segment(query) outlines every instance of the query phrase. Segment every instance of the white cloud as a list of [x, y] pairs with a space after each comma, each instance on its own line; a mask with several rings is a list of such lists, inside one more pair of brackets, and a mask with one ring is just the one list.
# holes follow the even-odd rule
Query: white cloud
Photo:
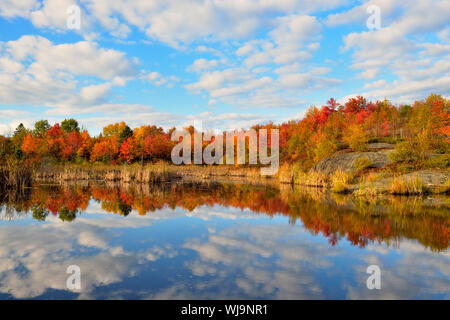
[[[37, 27], [41, 28], [48, 27], [53, 28], [59, 30], [67, 30], [67, 20], [69, 16], [67, 12], [67, 9], [72, 6], [77, 5], [77, 0], [44, 0], [42, 3], [42, 7], [37, 10], [31, 12], [30, 17], [32, 23]], [[87, 27], [84, 25], [86, 21], [81, 21], [84, 22], [83, 27]], [[83, 14], [83, 20], [84, 20], [85, 16]]]
[[140, 1], [131, 2], [119, 1], [101, 1], [85, 0], [86, 7], [90, 9], [93, 15], [107, 28], [112, 29], [117, 27], [120, 16], [127, 23], [145, 31], [149, 37], [177, 46], [181, 43], [188, 43], [198, 39], [205, 39], [220, 40], [245, 38], [260, 28], [272, 25], [278, 16], [296, 11], [305, 13], [332, 8], [346, 2], [338, 0], [327, 0], [320, 3], [311, 0], [301, 1], [286, 0], [282, 1], [252, 0], [237, 0], [227, 1], [217, 0], [207, 1], [185, 0], [170, 0], [163, 3]]
[[338, 79], [324, 78], [319, 75], [329, 72], [327, 70], [319, 69], [314, 69], [307, 73], [288, 73], [280, 75], [278, 81], [281, 86], [285, 88], [293, 88], [308, 89], [312, 88], [319, 89], [338, 84], [342, 81]]
[[[190, 68], [200, 74], [198, 81], [185, 86], [190, 92], [197, 93], [207, 91], [210, 98], [241, 107], [278, 107], [278, 108], [299, 106], [299, 100], [298, 94], [303, 91], [318, 89], [339, 84], [338, 80], [323, 77], [331, 70], [307, 66], [303, 63], [312, 57], [312, 53], [319, 48], [321, 26], [315, 17], [299, 14], [276, 18], [273, 27], [265, 38], [240, 43], [227, 60], [231, 61], [225, 69], [212, 71], [206, 68]], [[198, 60], [198, 64], [204, 65], [206, 60]], [[298, 90], [297, 96], [293, 95], [293, 89]]]
[[186, 85], [186, 88], [191, 91], [207, 90], [211, 90], [218, 89], [223, 86], [224, 83], [234, 81], [238, 79], [242, 79], [244, 77], [243, 70], [235, 69], [231, 68], [220, 71], [206, 72], [202, 74], [198, 82]]
[[450, 55], [450, 44], [430, 43], [425, 43], [422, 45], [424, 48], [423, 52], [421, 52], [422, 55], [427, 56], [433, 56]]
[[326, 18], [325, 24], [330, 27], [335, 26], [348, 24], [353, 23], [359, 23], [364, 27], [369, 16], [367, 9], [368, 7], [374, 5], [380, 8], [381, 17], [382, 25], [390, 21], [392, 17], [399, 8], [405, 5], [405, 0], [372, 0], [370, 1], [366, 1], [362, 4], [354, 7], [347, 11], [331, 14]]
[[210, 69], [218, 66], [219, 62], [217, 60], [213, 59], [214, 60], [209, 60], [202, 58], [194, 61], [187, 69], [188, 71], [199, 72], [201, 71]]
[[[368, 80], [375, 80], [374, 85], [366, 83], [364, 87], [375, 89], [368, 92], [358, 92], [375, 98], [388, 98], [398, 102], [410, 103], [417, 99], [422, 99], [431, 92], [437, 92], [445, 95], [449, 93], [448, 76], [449, 78], [448, 57], [449, 48], [448, 44], [424, 42], [425, 35], [435, 33], [444, 39], [450, 13], [449, 1], [435, 0], [425, 2], [416, 0], [395, 2], [395, 8], [393, 1], [381, 1], [379, 5], [384, 8], [381, 12], [382, 18], [386, 16], [392, 18], [395, 14], [395, 19], [387, 19], [379, 30], [354, 32], [344, 36], [344, 51], [353, 50], [353, 61], [352, 68], [362, 70], [358, 77]], [[329, 16], [327, 23], [331, 25], [352, 22], [352, 18], [367, 6], [366, 3], [345, 13]], [[394, 78], [389, 82], [380, 82], [381, 76]]]
[[[109, 95], [112, 84], [119, 85], [124, 85], [128, 79], [135, 78], [138, 73], [134, 61], [128, 59], [123, 52], [99, 48], [96, 43], [84, 41], [71, 44], [54, 44], [45, 38], [38, 36], [23, 36], [17, 40], [1, 43], [0, 60], [0, 104], [30, 105], [41, 105], [62, 109], [74, 109], [86, 107], [105, 102]], [[79, 81], [77, 77], [92, 77], [98, 81], [95, 85], [85, 85]]]
[[111, 84], [109, 83], [101, 83], [103, 84], [93, 85], [81, 88], [81, 97], [87, 102], [91, 104], [97, 104], [103, 101], [110, 92], [111, 88]]
[[[129, 115], [132, 123], [140, 123], [139, 117], [148, 117], [152, 121], [159, 115], [165, 124], [184, 120], [186, 116], [157, 111], [158, 105], [153, 101], [148, 105], [130, 104], [121, 100], [125, 98], [115, 92], [115, 86], [126, 86], [130, 80], [139, 80], [145, 84], [169, 88], [181, 81], [189, 93], [200, 94], [210, 108], [220, 108], [219, 102], [238, 108], [304, 108], [306, 94], [330, 88], [350, 78], [362, 82], [359, 94], [404, 99], [422, 98], [431, 91], [448, 94], [449, 10], [448, 0], [414, 1], [375, 0], [361, 1], [351, 7], [346, 0], [317, 1], [313, 0], [169, 0], [164, 2], [136, 0], [132, 1], [82, 0], [31, 0], [17, 1], [5, 0], [0, 3], [0, 16], [8, 19], [22, 17], [30, 20], [35, 27], [66, 32], [67, 7], [77, 2], [82, 10], [82, 36], [90, 41], [56, 44], [40, 36], [24, 36], [14, 41], [0, 42], [0, 104], [10, 109], [12, 105], [29, 105], [51, 108], [45, 112], [56, 119], [61, 116], [102, 112], [114, 119]], [[109, 34], [122, 45], [132, 43], [125, 39], [132, 31], [147, 35], [146, 43], [162, 42], [180, 50], [176, 54], [193, 54], [191, 66], [169, 65], [193, 73], [191, 79], [181, 79], [160, 70], [138, 70], [138, 61], [129, 57], [124, 52], [102, 48], [92, 40], [105, 40]], [[322, 68], [321, 54], [330, 47], [324, 38], [323, 25], [329, 27], [359, 23], [362, 30], [344, 35], [341, 53], [353, 55], [350, 62], [338, 52], [333, 55], [335, 66], [345, 70], [338, 80], [332, 70]], [[371, 3], [381, 7], [382, 29], [371, 31], [366, 29], [365, 22], [368, 16], [366, 9]], [[319, 15], [314, 14], [331, 9], [333, 14]], [[10, 128], [5, 119], [1, 125], [4, 131]], [[359, 73], [353, 77], [346, 72], [355, 70]], [[8, 122], [16, 122], [18, 118], [12, 115]]]
[[0, 5], [0, 15], [7, 17], [13, 17], [17, 16], [29, 18], [36, 27], [54, 28], [60, 31], [66, 30], [67, 8], [73, 4], [79, 3], [83, 10], [82, 33], [89, 34], [96, 23], [106, 29], [112, 36], [121, 37], [126, 37], [134, 27], [146, 33], [149, 37], [175, 46], [201, 39], [222, 40], [243, 38], [249, 36], [258, 29], [273, 25], [278, 17], [296, 12], [304, 14], [330, 9], [346, 3], [346, 0], [327, 0], [318, 2], [311, 0], [294, 1], [290, 0], [231, 0], [227, 1], [219, 0], [170, 0], [162, 2], [136, 0], [132, 1], [120, 0], [113, 1], [103, 0], [28, 0], [18, 1], [4, 0]]
[[164, 77], [158, 72], [154, 71], [143, 75], [141, 78], [148, 81], [157, 86], [159, 86], [166, 85], [167, 87], [171, 87], [175, 84], [174, 83], [179, 81], [179, 79], [175, 76]]
[[20, 17], [28, 17], [31, 11], [39, 7], [39, 0], [23, 0], [19, 1], [15, 0], [2, 0], [0, 3], [0, 16], [3, 16], [7, 18]]

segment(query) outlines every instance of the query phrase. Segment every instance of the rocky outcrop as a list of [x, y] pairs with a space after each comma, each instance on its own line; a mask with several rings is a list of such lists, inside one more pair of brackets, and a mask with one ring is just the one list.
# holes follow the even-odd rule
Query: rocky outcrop
[[367, 145], [367, 148], [372, 151], [389, 150], [390, 150], [394, 149], [395, 145], [386, 143], [371, 143]]
[[319, 171], [326, 174], [331, 174], [339, 169], [343, 171], [351, 171], [355, 170], [354, 164], [356, 159], [360, 158], [365, 157], [370, 160], [371, 164], [370, 167], [377, 168], [383, 167], [391, 163], [390, 159], [388, 157], [388, 153], [391, 151], [386, 151], [372, 152], [358, 152], [338, 153], [329, 158], [324, 159], [322, 160], [312, 168], [312, 171], [319, 172]]

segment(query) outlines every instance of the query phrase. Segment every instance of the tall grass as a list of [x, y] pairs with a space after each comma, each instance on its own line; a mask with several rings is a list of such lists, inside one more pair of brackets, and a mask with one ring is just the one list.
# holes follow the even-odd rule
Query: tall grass
[[60, 167], [55, 167], [44, 170], [37, 173], [37, 178], [40, 180], [79, 181], [95, 180], [102, 181], [112, 181], [149, 183], [168, 182], [177, 179], [179, 176], [173, 167], [162, 162], [161, 163], [149, 164], [142, 166], [138, 164], [117, 166], [113, 165], [94, 164], [92, 165], [68, 165]]
[[33, 169], [21, 161], [7, 161], [6, 164], [0, 167], [0, 188], [5, 189], [16, 189], [20, 190], [26, 188], [31, 187], [33, 174]]
[[421, 195], [430, 192], [423, 182], [418, 176], [415, 175], [411, 177], [395, 177], [392, 182], [389, 188], [389, 193], [396, 195]]
[[350, 172], [343, 171], [339, 169], [332, 174], [330, 178], [331, 188], [332, 191], [338, 193], [345, 193], [349, 192], [349, 187], [354, 177], [354, 174]]
[[40, 180], [73, 181], [86, 181], [90, 180], [105, 181], [114, 181], [129, 182], [148, 183], [169, 182], [183, 178], [204, 180], [214, 177], [240, 177], [250, 179], [261, 179], [260, 168], [236, 167], [227, 165], [219, 166], [212, 166], [190, 165], [176, 166], [163, 161], [155, 163], [149, 163], [142, 166], [137, 163], [129, 165], [107, 165], [98, 163], [90, 164], [82, 164], [78, 165], [72, 164], [47, 168], [40, 170], [35, 176]]
[[310, 171], [305, 173], [301, 173], [296, 176], [296, 183], [299, 184], [307, 186], [320, 187], [326, 187], [328, 184], [328, 176], [325, 174], [319, 171]]
[[291, 165], [284, 165], [279, 169], [278, 178], [279, 182], [305, 186], [316, 187], [326, 187], [328, 184], [328, 176], [320, 171], [314, 171], [312, 170], [305, 172], [301, 165], [298, 163]]
[[378, 175], [374, 173], [371, 173], [364, 177], [363, 178], [361, 182], [360, 181], [359, 188], [354, 193], [355, 196], [360, 197], [368, 197], [370, 198], [375, 197], [381, 194], [382, 190], [378, 188], [375, 182], [378, 178]]

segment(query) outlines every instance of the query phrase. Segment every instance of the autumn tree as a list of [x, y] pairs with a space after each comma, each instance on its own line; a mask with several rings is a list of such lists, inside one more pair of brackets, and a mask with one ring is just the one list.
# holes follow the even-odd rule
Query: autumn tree
[[367, 105], [367, 101], [364, 97], [360, 96], [358, 96], [354, 98], [350, 98], [345, 104], [344, 111], [346, 113], [356, 114], [360, 112], [362, 110], [366, 109]]
[[147, 136], [144, 140], [144, 155], [149, 159], [161, 159], [168, 160], [170, 157], [171, 150], [173, 146], [172, 142], [170, 141], [170, 137], [166, 134], [159, 134], [157, 135], [151, 135]]
[[120, 149], [120, 159], [128, 163], [132, 163], [136, 156], [136, 148], [133, 137], [129, 137], [121, 144]]
[[346, 142], [349, 146], [351, 148], [357, 151], [364, 151], [368, 148], [367, 147], [368, 138], [364, 130], [361, 125], [356, 124], [352, 124], [348, 126], [348, 127], [345, 131], [343, 137], [344, 142]]
[[32, 135], [30, 131], [25, 137], [21, 147], [22, 151], [25, 153], [28, 158], [36, 162], [38, 162], [41, 158], [45, 151], [44, 152], [45, 145], [42, 138]]
[[[166, 152], [165, 157], [170, 156], [170, 151], [167, 152], [167, 141], [170, 142], [170, 136], [164, 132], [164, 128], [151, 125], [147, 125], [135, 129], [133, 134], [134, 140], [133, 139], [137, 159], [140, 159], [141, 163], [145, 160], [151, 159], [157, 154], [161, 155], [162, 151]], [[167, 136], [161, 139], [154, 138], [158, 136]], [[152, 146], [153, 143], [158, 145]]]
[[63, 148], [62, 153], [63, 158], [67, 160], [74, 160], [77, 155], [77, 153], [82, 144], [82, 137], [78, 130], [73, 130], [64, 136], [64, 144]]
[[80, 138], [80, 143], [79, 147], [77, 151], [77, 156], [80, 158], [89, 159], [91, 154], [91, 153], [94, 143], [87, 130], [85, 130], [81, 133]]
[[99, 141], [94, 144], [91, 155], [90, 160], [93, 161], [97, 161], [108, 162], [117, 160], [119, 153], [120, 143], [113, 137], [105, 137]]
[[64, 146], [64, 135], [59, 123], [57, 123], [54, 125], [48, 130], [46, 138], [47, 139], [48, 149], [49, 155], [53, 156], [56, 159], [61, 159]]
[[119, 123], [111, 124], [103, 128], [103, 136], [106, 137], [110, 137], [115, 138], [119, 143], [123, 143], [122, 142], [133, 134], [132, 130], [127, 126], [125, 122], [121, 122]]

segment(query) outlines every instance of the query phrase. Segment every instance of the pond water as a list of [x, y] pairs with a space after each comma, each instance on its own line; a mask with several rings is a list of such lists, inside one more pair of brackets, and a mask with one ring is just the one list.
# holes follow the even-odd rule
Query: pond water
[[[450, 201], [448, 197], [420, 198], [390, 198], [362, 200], [328, 194], [324, 191], [224, 183], [198, 184], [185, 183], [154, 186], [132, 185], [38, 186], [22, 194], [8, 193], [0, 196], [0, 299], [399, 299], [450, 299], [450, 255], [448, 251], [450, 236]], [[72, 265], [79, 266], [81, 273], [81, 289], [67, 289], [67, 268]], [[369, 265], [379, 265], [381, 289], [368, 290], [367, 283]]]

